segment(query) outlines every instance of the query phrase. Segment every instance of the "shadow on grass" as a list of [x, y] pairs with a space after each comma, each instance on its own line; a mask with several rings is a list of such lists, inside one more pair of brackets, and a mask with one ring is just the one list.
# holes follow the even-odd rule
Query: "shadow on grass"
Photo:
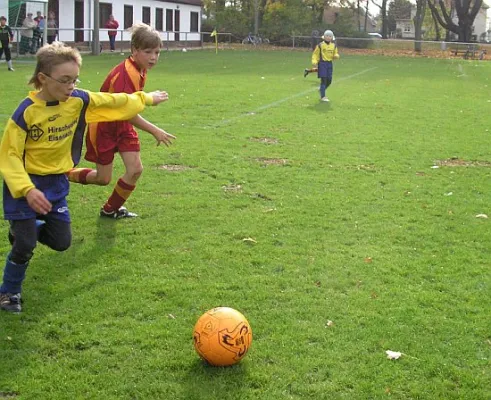
[[243, 398], [240, 393], [245, 390], [250, 390], [251, 385], [248, 379], [247, 363], [242, 362], [232, 366], [226, 367], [214, 367], [199, 359], [190, 365], [187, 375], [184, 378], [182, 384], [184, 398], [188, 400], [200, 400], [228, 398], [234, 398], [238, 399]]
[[[22, 385], [17, 382], [16, 376], [23, 376], [20, 372], [26, 364], [32, 368], [33, 358], [33, 352], [37, 354], [38, 361], [51, 357], [49, 342], [46, 348], [40, 345], [38, 334], [44, 335], [45, 340], [50, 341], [50, 329], [37, 326], [45, 320], [57, 319], [58, 312], [64, 313], [64, 298], [76, 296], [85, 288], [77, 284], [77, 274], [81, 268], [87, 268], [100, 257], [101, 253], [109, 250], [113, 246], [117, 231], [113, 220], [102, 220], [98, 216], [96, 224], [96, 239], [94, 245], [90, 247], [85, 246], [85, 236], [73, 236], [71, 248], [62, 253], [58, 253], [38, 243], [35, 254], [31, 260], [23, 287], [23, 311], [19, 315], [0, 311], [0, 358], [6, 371], [10, 372], [0, 380], [0, 399], [3, 393], [14, 393], [21, 396]], [[8, 244], [8, 250], [1, 253], [6, 254], [11, 250]], [[1, 262], [3, 267], [5, 258]]]
[[310, 109], [320, 113], [324, 113], [328, 112], [333, 111], [333, 109], [332, 102], [324, 102], [318, 101], [320, 102], [311, 105], [307, 108], [311, 108]]

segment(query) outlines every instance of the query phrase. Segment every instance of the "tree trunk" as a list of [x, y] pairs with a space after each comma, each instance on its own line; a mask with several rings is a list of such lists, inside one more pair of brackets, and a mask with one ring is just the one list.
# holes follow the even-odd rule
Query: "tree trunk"
[[382, 37], [387, 40], [388, 28], [387, 7], [387, 0], [383, 0], [382, 3], [381, 11], [382, 21]]
[[[442, 27], [458, 35], [458, 40], [462, 42], [467, 42], [472, 40], [472, 26], [477, 15], [483, 4], [483, 0], [476, 0], [472, 4], [470, 0], [458, 0], [452, 3], [449, 13], [443, 0], [428, 0], [428, 4], [433, 16]], [[453, 9], [454, 5], [458, 19], [458, 24], [456, 24], [452, 21]], [[438, 1], [442, 16], [437, 8], [436, 1]]]
[[374, 0], [372, 0], [372, 3], [379, 8], [380, 8], [380, 14], [382, 18], [382, 37], [387, 40], [388, 27], [387, 6], [387, 4], [388, 0], [382, 0], [382, 5], [377, 4]]
[[422, 48], [422, 29], [426, 8], [426, 0], [417, 0], [416, 5], [416, 14], [413, 20], [415, 28], [415, 52], [421, 52]]

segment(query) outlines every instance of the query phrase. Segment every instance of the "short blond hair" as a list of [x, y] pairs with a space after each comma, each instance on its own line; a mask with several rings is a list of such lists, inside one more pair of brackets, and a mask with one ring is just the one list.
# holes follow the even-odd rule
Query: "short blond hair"
[[37, 75], [40, 73], [50, 76], [54, 67], [67, 62], [75, 62], [80, 68], [82, 64], [82, 58], [78, 50], [68, 46], [61, 42], [54, 42], [51, 44], [47, 44], [40, 48], [36, 54], [37, 62], [34, 73], [29, 82], [31, 84], [37, 89], [40, 89], [42, 85]]
[[143, 23], [136, 23], [129, 29], [131, 33], [131, 48], [137, 50], [142, 50], [149, 49], [160, 48], [162, 44], [162, 41], [160, 37], [160, 33], [156, 30], [148, 25]]

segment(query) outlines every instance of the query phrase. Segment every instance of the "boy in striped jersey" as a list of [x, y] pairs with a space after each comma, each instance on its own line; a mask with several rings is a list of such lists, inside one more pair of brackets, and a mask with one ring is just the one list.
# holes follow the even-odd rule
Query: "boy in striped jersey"
[[[125, 174], [119, 178], [112, 193], [100, 210], [100, 216], [117, 219], [134, 217], [138, 215], [127, 210], [123, 205], [134, 191], [138, 180], [143, 170], [140, 154], [140, 142], [135, 127], [145, 131], [153, 135], [158, 144], [163, 143], [168, 146], [175, 137], [138, 115], [126, 121], [91, 124], [86, 142], [87, 150], [84, 159], [96, 163], [96, 169], [84, 168], [75, 168], [69, 174], [69, 181], [84, 184], [108, 185], [112, 178], [114, 156], [118, 151], [125, 166]], [[143, 89], [146, 79], [147, 71], [156, 65], [160, 54], [161, 40], [159, 32], [144, 24], [137, 24], [132, 27], [131, 45], [132, 55], [112, 69], [101, 87], [101, 92], [117, 93], [121, 92], [130, 94]]]

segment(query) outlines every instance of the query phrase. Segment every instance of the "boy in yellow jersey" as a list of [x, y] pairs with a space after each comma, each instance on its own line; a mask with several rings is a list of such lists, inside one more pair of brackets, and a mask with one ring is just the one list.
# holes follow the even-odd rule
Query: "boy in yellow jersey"
[[[134, 126], [153, 135], [158, 144], [163, 143], [168, 146], [175, 137], [138, 115], [127, 121], [90, 124], [86, 142], [87, 150], [84, 159], [96, 163], [96, 169], [84, 168], [74, 168], [69, 174], [69, 181], [84, 184], [109, 185], [112, 178], [114, 155], [119, 152], [125, 166], [125, 173], [118, 180], [112, 193], [100, 210], [100, 216], [115, 219], [136, 217], [136, 214], [127, 210], [124, 204], [136, 188], [136, 184], [143, 170], [140, 154], [140, 141]], [[146, 79], [147, 71], [155, 66], [159, 58], [161, 47], [161, 40], [159, 32], [145, 24], [137, 24], [132, 27], [131, 46], [132, 53], [130, 57], [113, 68], [106, 78], [101, 88], [102, 92], [118, 93], [122, 92], [130, 94], [143, 89]]]
[[59, 42], [41, 48], [37, 54], [37, 64], [30, 82], [37, 90], [32, 92], [23, 100], [7, 123], [0, 146], [0, 172], [4, 177], [3, 196], [4, 218], [10, 222], [9, 239], [13, 247], [7, 257], [0, 289], [0, 308], [7, 311], [21, 312], [21, 288], [29, 262], [32, 257], [37, 241], [57, 251], [63, 251], [69, 248], [71, 241], [70, 215], [66, 198], [69, 192], [69, 183], [66, 175], [80, 160], [86, 124], [99, 121], [126, 120], [132, 118], [147, 105], [155, 105], [168, 99], [167, 94], [163, 92], [124, 94], [94, 93], [76, 89], [82, 60], [78, 51]]
[[337, 47], [333, 42], [334, 35], [331, 30], [325, 30], [323, 37], [323, 41], [314, 49], [312, 56], [312, 64], [313, 68], [317, 68], [318, 78], [321, 78], [320, 87], [320, 91], [321, 101], [325, 102], [329, 102], [329, 100], [326, 96], [326, 90], [332, 82], [333, 68], [333, 60], [339, 59]]

